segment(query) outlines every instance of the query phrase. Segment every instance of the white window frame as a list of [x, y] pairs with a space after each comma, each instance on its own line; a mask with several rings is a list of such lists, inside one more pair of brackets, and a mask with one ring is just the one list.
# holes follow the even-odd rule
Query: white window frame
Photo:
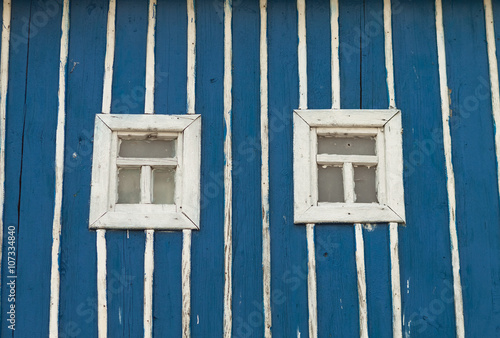
[[[295, 110], [293, 116], [294, 182], [294, 223], [298, 224], [341, 223], [383, 223], [390, 222], [405, 223], [405, 207], [404, 202], [402, 136], [401, 112], [395, 109], [379, 110], [361, 110], [329, 109], [327, 110]], [[358, 157], [356, 163], [377, 164], [377, 176], [376, 183], [378, 203], [336, 203], [318, 202], [317, 166], [321, 163], [334, 162], [345, 163], [351, 161], [353, 157]], [[330, 135], [339, 134], [353, 136], [360, 136], [365, 135], [376, 136], [376, 156], [338, 155], [317, 155], [317, 139], [318, 135]], [[346, 183], [344, 178], [344, 186], [345, 194], [353, 193], [353, 183]], [[352, 174], [352, 166], [348, 163], [343, 169], [345, 178], [346, 172]], [[346, 198], [347, 202], [354, 198]]]
[[[201, 153], [201, 115], [97, 114], [95, 121], [93, 163], [89, 224], [89, 229], [116, 229], [139, 230], [151, 229], [162, 230], [180, 230], [187, 229], [198, 230], [200, 222], [200, 175]], [[122, 161], [121, 165], [135, 165], [141, 167], [141, 186], [150, 178], [151, 170], [141, 166], [141, 163], [176, 166], [175, 204], [117, 204], [117, 162]], [[145, 159], [141, 158], [125, 161], [118, 157], [119, 138], [135, 137], [148, 135], [163, 139], [176, 138], [176, 159]], [[144, 203], [144, 187], [141, 187], [142, 203]]]

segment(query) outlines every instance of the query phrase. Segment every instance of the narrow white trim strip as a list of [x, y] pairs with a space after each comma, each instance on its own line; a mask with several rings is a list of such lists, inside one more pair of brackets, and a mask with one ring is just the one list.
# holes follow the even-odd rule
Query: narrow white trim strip
[[367, 338], [368, 336], [367, 312], [366, 291], [365, 261], [364, 248], [364, 244], [362, 228], [362, 224], [355, 224], [355, 236], [356, 250], [355, 255], [357, 274], [358, 295], [359, 307], [360, 338]]
[[393, 69], [393, 57], [392, 34], [392, 19], [391, 0], [384, 0], [384, 20], [385, 42], [385, 61], [387, 72], [387, 84], [389, 100], [389, 108], [396, 108], [395, 96], [394, 73], [393, 71], [389, 71], [389, 69]]
[[3, 0], [2, 42], [0, 54], [1, 56], [0, 67], [0, 183], [1, 187], [0, 192], [0, 233], [1, 231], [0, 240], [0, 280], [1, 278], [1, 269], [3, 241], [3, 211], [4, 207], [5, 159], [5, 148], [6, 126], [6, 101], [8, 82], [9, 51], [10, 41], [11, 4], [11, 0]]
[[101, 229], [97, 229], [96, 232], [97, 260], [97, 284], [98, 306], [98, 338], [107, 338], [107, 291], [107, 270], [106, 265], [107, 257], [106, 240], [105, 236], [107, 231]]
[[260, 38], [260, 91], [261, 113], [260, 117], [261, 125], [261, 156], [262, 160], [261, 175], [262, 219], [262, 240], [263, 250], [262, 254], [263, 276], [263, 293], [264, 315], [264, 338], [272, 338], [271, 328], [272, 326], [271, 303], [271, 257], [269, 211], [269, 145], [268, 122], [268, 62], [267, 39], [267, 0], [260, 0], [260, 19], [261, 23]]
[[191, 336], [190, 329], [190, 314], [191, 308], [190, 304], [191, 300], [191, 241], [192, 230], [183, 230], [182, 262], [181, 272], [182, 284], [182, 338], [188, 338]]
[[315, 224], [307, 224], [306, 227], [307, 249], [308, 253], [308, 300], [309, 322], [308, 320], [309, 328], [309, 337], [318, 337], [317, 318], [317, 295], [316, 272], [316, 267], [314, 234]]
[[188, 42], [187, 51], [187, 110], [188, 114], [195, 114], [195, 79], [196, 51], [196, 26], [195, 15], [194, 0], [187, 0], [187, 16], [188, 20], [187, 27], [187, 44]]
[[155, 79], [155, 39], [156, 17], [156, 10], [157, 0], [150, 0], [149, 3], [147, 39], [146, 61], [145, 90], [145, 114], [154, 114], [154, 101]]
[[340, 72], [339, 49], [339, 25], [338, 21], [339, 17], [339, 7], [338, 0], [330, 0], [330, 9], [331, 31], [331, 60], [332, 102], [332, 109], [340, 109]]
[[51, 265], [50, 302], [49, 331], [49, 337], [53, 338], [58, 337], [58, 330], [60, 279], [59, 264], [61, 229], [61, 221], [63, 186], [65, 127], [65, 119], [66, 73], [68, 54], [70, 17], [69, 19], [69, 0], [64, 0], [61, 27], [60, 59], [59, 76], [58, 105], [58, 112], [56, 134], [55, 173], [55, 198], [52, 236], [53, 238], [51, 255], [52, 259]]
[[153, 284], [154, 262], [154, 230], [145, 230], [146, 238], [145, 244], [144, 263], [144, 338], [151, 338], [153, 335]]
[[[493, 13], [491, 0], [484, 0], [485, 13], [486, 31], [490, 77], [492, 101], [492, 112], [495, 126], [500, 126], [500, 93], [498, 71], [498, 61], [496, 55], [496, 46]], [[495, 129], [495, 140], [497, 163], [500, 159], [500, 133], [496, 127]], [[497, 165], [497, 171], [498, 185], [500, 189], [500, 165]]]
[[306, 15], [305, 0], [297, 0], [298, 22], [298, 62], [299, 84], [299, 109], [307, 109], [307, 55], [306, 32]]
[[439, 70], [441, 105], [443, 129], [443, 136], [447, 182], [447, 186], [449, 210], [449, 223], [451, 246], [454, 293], [455, 316], [457, 337], [461, 338], [465, 337], [464, 324], [463, 303], [460, 270], [460, 265], [457, 230], [456, 223], [456, 209], [455, 182], [452, 158], [452, 146], [451, 133], [449, 124], [450, 110], [450, 105], [448, 93], [444, 30], [443, 22], [442, 5], [441, 0], [436, 0], [435, 6], [436, 10], [436, 32]]
[[224, 120], [226, 133], [224, 143], [225, 164], [224, 171], [224, 189], [225, 193], [224, 212], [224, 241], [225, 263], [224, 308], [224, 316], [223, 320], [224, 338], [228, 338], [232, 337], [232, 144], [231, 140], [232, 136], [232, 42], [232, 13], [231, 0], [225, 0], [224, 5]]
[[[183, 230], [183, 239], [181, 265], [182, 285], [182, 334], [183, 338], [187, 338], [191, 336], [190, 329], [191, 303], [191, 244], [192, 234], [191, 230]], [[196, 28], [194, 0], [187, 0], [187, 16], [188, 20], [187, 27], [187, 109], [187, 114], [195, 114], [195, 81], [196, 71], [195, 67], [196, 63]]]
[[[97, 267], [97, 285], [98, 311], [98, 338], [107, 338], [107, 327], [108, 323], [107, 304], [107, 271], [106, 262], [107, 258], [106, 239], [106, 230], [98, 229], [96, 233]], [[109, 0], [109, 5], [107, 23], [106, 50], [105, 57], [105, 65], [103, 85], [102, 113], [109, 114], [111, 110], [112, 80], [113, 76], [113, 69], [115, 49], [115, 30], [116, 8], [116, 0]]]
[[[144, 337], [149, 338], [153, 337], [153, 292], [154, 260], [154, 230], [145, 230], [146, 237], [145, 241], [144, 264], [144, 304], [143, 315]], [[155, 78], [155, 40], [156, 18], [156, 0], [149, 0], [147, 40], [146, 63], [145, 92], [145, 114], [154, 114], [154, 100]], [[149, 203], [151, 199], [151, 189], [150, 185], [151, 179], [151, 168], [145, 165], [142, 169], [141, 180], [146, 186], [140, 190], [144, 192], [142, 199], [142, 203]]]
[[104, 75], [103, 94], [102, 109], [102, 113], [110, 113], [111, 105], [112, 86], [113, 70], [114, 59], [115, 45], [115, 27], [116, 5], [116, 0], [109, 0], [109, 5], [107, 23], [106, 51], [105, 56], [105, 68]]

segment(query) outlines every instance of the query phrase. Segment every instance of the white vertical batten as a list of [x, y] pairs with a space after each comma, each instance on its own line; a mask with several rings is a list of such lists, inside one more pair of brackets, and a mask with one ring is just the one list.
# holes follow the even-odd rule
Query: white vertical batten
[[368, 338], [367, 310], [366, 291], [365, 261], [364, 248], [364, 244], [362, 228], [362, 224], [357, 223], [359, 224], [355, 224], [355, 240], [356, 246], [355, 257], [357, 273], [358, 298], [359, 304], [359, 314], [360, 334], [360, 338]]
[[[192, 234], [191, 230], [183, 230], [182, 259], [181, 257], [182, 303], [182, 338], [188, 338], [191, 336], [190, 331], [191, 302], [191, 244]], [[195, 15], [194, 0], [188, 0], [187, 3], [187, 86], [187, 114], [195, 114], [195, 92], [196, 38], [196, 26]]]
[[[145, 230], [144, 270], [144, 304], [143, 315], [144, 337], [151, 338], [153, 334], [153, 286], [154, 264], [154, 230]], [[146, 61], [145, 90], [145, 114], [154, 114], [154, 100], [155, 78], [155, 39], [156, 17], [156, 10], [157, 0], [149, 0], [148, 19]], [[142, 202], [145, 203], [150, 203], [151, 199], [151, 189], [150, 185], [151, 179], [151, 167], [143, 168], [141, 176], [143, 183], [147, 177], [148, 186], [140, 190], [146, 192]]]
[[5, 149], [6, 127], [6, 101], [8, 82], [9, 49], [10, 43], [11, 2], [11, 0], [4, 0], [3, 2], [2, 41], [0, 54], [1, 58], [0, 65], [0, 143], [0, 183], [1, 187], [0, 192], [0, 233], [1, 231], [0, 240], [0, 280], [1, 278], [1, 270], [3, 239], [3, 209], [4, 205], [5, 161]]
[[[402, 338], [402, 321], [401, 302], [400, 279], [399, 250], [398, 227], [398, 223], [389, 223], [389, 230], [390, 253], [391, 269], [391, 284], [392, 306], [393, 338]], [[385, 61], [387, 78], [386, 78], [389, 100], [389, 108], [396, 108], [395, 94], [393, 55], [392, 28], [392, 17], [391, 0], [384, 0], [384, 33], [385, 37], [384, 41], [385, 47]]]
[[60, 284], [59, 259], [60, 249], [62, 200], [63, 190], [64, 155], [65, 129], [65, 119], [66, 75], [68, 55], [69, 33], [69, 0], [64, 0], [61, 27], [60, 59], [59, 74], [58, 109], [56, 135], [55, 168], [55, 198], [53, 222], [52, 236], [51, 269], [49, 325], [49, 337], [54, 338], [58, 337], [59, 298]]
[[338, 0], [330, 0], [330, 10], [331, 32], [331, 64], [332, 98], [332, 109], [340, 109], [340, 73], [339, 50], [339, 26], [338, 22], [339, 16], [339, 7]]
[[[484, 0], [486, 30], [486, 34], [488, 51], [489, 71], [491, 87], [492, 103], [492, 111], [495, 127], [495, 141], [497, 164], [500, 159], [500, 133], [498, 130], [498, 126], [500, 126], [500, 93], [498, 71], [498, 61], [496, 55], [496, 46], [493, 13], [491, 0]], [[500, 165], [497, 165], [497, 170], [498, 186], [500, 189]]]
[[[97, 283], [98, 305], [98, 338], [107, 338], [107, 321], [107, 274], [106, 261], [107, 257], [106, 240], [106, 231], [102, 229], [97, 229], [96, 234], [97, 264]], [[109, 114], [111, 110], [112, 83], [115, 45], [115, 29], [116, 7], [116, 0], [109, 0], [108, 16], [107, 21], [106, 49], [105, 58], [105, 65], [103, 85], [102, 113]]]
[[232, 9], [231, 0], [225, 0], [224, 3], [224, 121], [226, 133], [224, 141], [224, 153], [225, 157], [224, 178], [224, 190], [225, 194], [224, 205], [224, 241], [225, 263], [224, 307], [224, 315], [223, 322], [224, 338], [228, 338], [232, 337], [232, 145], [231, 141], [232, 135]]
[[450, 110], [450, 105], [447, 81], [446, 60], [442, 4], [441, 0], [436, 0], [435, 5], [437, 49], [438, 57], [441, 103], [443, 130], [443, 141], [447, 179], [447, 186], [449, 210], [449, 223], [451, 247], [453, 277], [456, 332], [458, 338], [465, 338], [462, 290], [460, 272], [460, 263], [456, 222], [456, 207], [455, 182], [452, 158], [452, 148], [451, 133], [449, 124]]
[[[307, 279], [308, 285], [308, 317], [309, 336], [312, 338], [317, 337], [317, 293], [316, 270], [315, 253], [314, 230], [315, 224], [306, 224], [306, 236], [308, 263], [308, 275]], [[305, 0], [297, 0], [298, 26], [298, 65], [299, 87], [299, 109], [307, 109], [308, 84], [307, 83], [307, 48], [306, 25], [306, 7]]]
[[268, 122], [268, 63], [267, 40], [267, 0], [260, 0], [260, 94], [261, 112], [260, 116], [261, 130], [261, 179], [262, 217], [262, 242], [263, 290], [264, 320], [264, 338], [272, 338], [271, 328], [272, 326], [271, 303], [271, 252], [270, 235], [269, 212], [269, 145]]

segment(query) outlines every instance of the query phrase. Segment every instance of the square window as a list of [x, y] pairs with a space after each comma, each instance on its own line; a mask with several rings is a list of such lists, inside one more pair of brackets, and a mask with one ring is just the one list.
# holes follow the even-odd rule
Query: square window
[[201, 120], [200, 115], [156, 115], [98, 114], [95, 124], [91, 199], [89, 225], [91, 229], [161, 229], [166, 230], [199, 229], [200, 198]]
[[392, 222], [405, 223], [403, 182], [402, 139], [401, 114], [399, 110], [294, 110], [294, 213], [295, 223], [373, 223]]

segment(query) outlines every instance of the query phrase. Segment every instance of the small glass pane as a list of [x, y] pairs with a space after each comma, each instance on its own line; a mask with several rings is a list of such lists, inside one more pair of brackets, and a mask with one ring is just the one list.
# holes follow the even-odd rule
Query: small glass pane
[[117, 203], [122, 204], [136, 204], [140, 203], [141, 196], [140, 185], [141, 168], [118, 168], [118, 199]]
[[376, 188], [376, 167], [371, 167], [359, 166], [354, 168], [355, 191], [356, 197], [356, 203], [378, 203]]
[[164, 168], [160, 169], [153, 169], [153, 204], [174, 204], [175, 188], [175, 168]]
[[341, 167], [327, 166], [318, 166], [318, 202], [344, 202], [343, 176]]
[[348, 155], [375, 155], [375, 137], [356, 137], [350, 136], [342, 137], [318, 136], [318, 154], [325, 154]]
[[120, 157], [147, 158], [169, 158], [175, 156], [176, 140], [122, 140], [121, 142], [119, 154]]

